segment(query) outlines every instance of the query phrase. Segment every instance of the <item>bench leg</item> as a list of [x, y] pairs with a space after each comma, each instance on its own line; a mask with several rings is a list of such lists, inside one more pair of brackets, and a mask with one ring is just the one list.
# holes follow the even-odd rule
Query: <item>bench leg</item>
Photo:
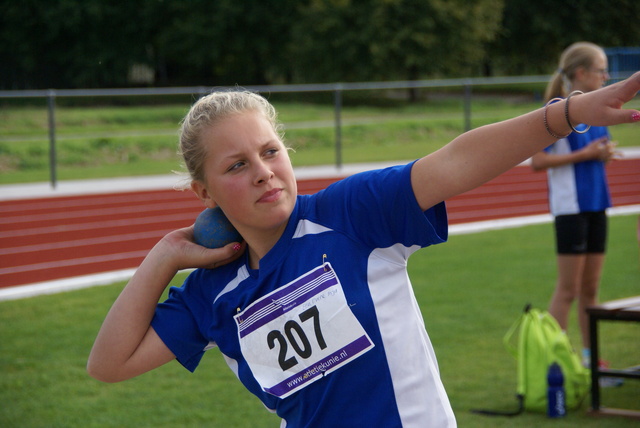
[[590, 350], [591, 356], [590, 360], [591, 376], [591, 395], [592, 411], [597, 413], [600, 409], [600, 396], [599, 373], [599, 353], [598, 334], [597, 317], [590, 313], [589, 318], [590, 346]]

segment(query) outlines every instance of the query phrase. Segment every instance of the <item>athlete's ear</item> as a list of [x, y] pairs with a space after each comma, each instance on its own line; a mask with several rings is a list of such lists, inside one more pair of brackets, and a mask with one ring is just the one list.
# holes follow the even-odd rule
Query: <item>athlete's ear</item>
[[575, 80], [579, 81], [583, 79], [585, 75], [589, 70], [586, 68], [582, 66], [580, 66], [576, 68], [574, 75], [574, 80]]
[[204, 204], [208, 208], [215, 208], [216, 204], [207, 188], [201, 181], [197, 180], [193, 180], [191, 183], [191, 189], [196, 195]]

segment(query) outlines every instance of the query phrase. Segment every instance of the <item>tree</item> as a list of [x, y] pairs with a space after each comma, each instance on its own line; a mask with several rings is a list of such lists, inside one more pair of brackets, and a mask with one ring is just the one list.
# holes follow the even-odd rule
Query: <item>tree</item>
[[427, 78], [473, 76], [481, 73], [510, 75], [551, 72], [564, 47], [577, 40], [589, 40], [604, 47], [637, 46], [640, 30], [636, 22], [640, 12], [640, 3], [629, 0], [619, 0], [613, 5], [607, 0], [385, 0], [279, 0], [275, 2], [260, 0], [137, 0], [23, 0], [0, 2], [0, 89], [111, 87], [132, 85], [128, 75], [133, 66], [147, 66], [155, 72], [155, 86], [225, 86], [230, 85], [381, 80], [411, 80]]
[[157, 31], [151, 41], [155, 55], [161, 84], [183, 84], [212, 86], [229, 85], [269, 84], [284, 78], [283, 65], [287, 64], [284, 46], [288, 43], [290, 22], [295, 11], [295, 0], [280, 0], [275, 8], [273, 3], [256, 0], [219, 0], [215, 1], [205, 0], [179, 1], [173, 0], [155, 6], [149, 11], [157, 25]]
[[552, 73], [562, 51], [573, 42], [584, 40], [593, 42], [604, 47], [637, 46], [640, 35], [640, 28], [637, 24], [637, 19], [640, 15], [640, 4], [629, 0], [619, 0], [613, 3], [607, 0], [541, 0], [533, 2], [522, 0], [506, 0], [500, 35], [490, 46], [490, 62], [495, 70], [502, 74], [513, 75], [529, 73]]
[[295, 43], [291, 48], [295, 61], [295, 76], [300, 81], [345, 81], [395, 79], [416, 79], [434, 75], [462, 76], [477, 70], [484, 56], [484, 45], [496, 35], [501, 18], [502, 0], [481, 0], [473, 2], [462, 0], [369, 0], [356, 2], [349, 0], [310, 0], [301, 10], [301, 16], [293, 31]]
[[485, 54], [485, 45], [495, 37], [501, 20], [502, 0], [484, 0], [471, 2], [464, 0], [434, 1], [411, 0], [377, 1], [372, 20], [378, 29], [372, 47], [378, 67], [390, 75], [403, 76], [410, 80], [436, 76], [458, 77], [477, 74]]
[[3, 87], [36, 88], [61, 87], [65, 88], [82, 87], [98, 87], [106, 85], [122, 85], [127, 83], [127, 73], [130, 65], [144, 56], [144, 45], [139, 43], [145, 39], [144, 21], [136, 17], [136, 9], [131, 9], [131, 3], [126, 1], [78, 0], [60, 0], [53, 3], [45, 0], [24, 0], [20, 2], [3, 2], [0, 14], [0, 35], [3, 41], [0, 47], [0, 57], [7, 59], [1, 73]]

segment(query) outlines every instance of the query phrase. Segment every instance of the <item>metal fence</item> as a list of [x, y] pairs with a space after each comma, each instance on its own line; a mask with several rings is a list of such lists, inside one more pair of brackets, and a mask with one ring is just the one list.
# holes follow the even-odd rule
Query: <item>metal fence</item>
[[[375, 91], [404, 89], [462, 88], [464, 109], [463, 117], [465, 130], [471, 129], [471, 106], [473, 94], [473, 87], [481, 86], [529, 84], [539, 84], [548, 82], [550, 78], [547, 74], [537, 76], [493, 77], [404, 81], [345, 83], [246, 86], [242, 88], [260, 93], [298, 93], [321, 92], [333, 93], [334, 107], [335, 151], [335, 163], [339, 169], [342, 165], [342, 139], [341, 135], [342, 96], [345, 91], [360, 91], [364, 90]], [[41, 98], [47, 101], [48, 113], [49, 160], [51, 185], [54, 189], [57, 184], [56, 159], [56, 99], [66, 97], [118, 97], [184, 95], [201, 96], [214, 91], [222, 91], [235, 89], [235, 87], [210, 87], [198, 86], [196, 87], [144, 88], [97, 89], [63, 89], [0, 91], [0, 99], [19, 98]], [[612, 81], [621, 80], [629, 76], [631, 72], [624, 70], [611, 71]]]

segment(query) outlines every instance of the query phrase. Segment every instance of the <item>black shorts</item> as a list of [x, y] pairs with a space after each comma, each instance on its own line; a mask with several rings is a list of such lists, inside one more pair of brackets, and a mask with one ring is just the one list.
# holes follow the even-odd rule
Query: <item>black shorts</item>
[[606, 249], [607, 231], [607, 217], [604, 211], [600, 212], [588, 212], [571, 215], [562, 215], [555, 217], [556, 247], [558, 254], [574, 254], [597, 253], [604, 253]]

